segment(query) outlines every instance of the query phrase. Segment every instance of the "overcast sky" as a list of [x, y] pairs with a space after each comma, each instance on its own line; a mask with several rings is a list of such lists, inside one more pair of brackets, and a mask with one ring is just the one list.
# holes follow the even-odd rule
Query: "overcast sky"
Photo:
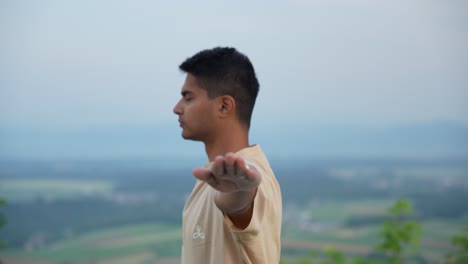
[[171, 109], [178, 99], [184, 76], [178, 69], [179, 63], [199, 50], [216, 46], [234, 46], [250, 57], [257, 71], [261, 89], [254, 115], [255, 122], [272, 122], [285, 120], [302, 123], [404, 123], [446, 120], [468, 123], [468, 1], [413, 1], [403, 0], [381, 1], [367, 0], [345, 1], [323, 0], [309, 1], [80, 1], [0, 1], [0, 127], [16, 126], [31, 127], [80, 127], [143, 124], [177, 124]]

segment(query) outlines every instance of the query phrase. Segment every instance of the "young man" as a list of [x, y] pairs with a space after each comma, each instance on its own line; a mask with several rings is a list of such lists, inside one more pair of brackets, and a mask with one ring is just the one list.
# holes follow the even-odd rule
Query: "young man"
[[243, 263], [268, 264], [279, 263], [282, 204], [280, 188], [265, 156], [258, 145], [250, 146], [248, 136], [251, 118], [259, 86], [252, 64], [247, 57], [233, 48], [216, 48], [202, 51], [184, 61], [179, 67], [187, 75], [181, 91], [182, 99], [174, 106], [174, 113], [178, 115], [183, 139], [203, 141], [209, 161], [204, 167], [193, 169], [193, 175], [198, 179], [185, 207], [183, 213], [183, 230], [182, 263], [201, 264]]

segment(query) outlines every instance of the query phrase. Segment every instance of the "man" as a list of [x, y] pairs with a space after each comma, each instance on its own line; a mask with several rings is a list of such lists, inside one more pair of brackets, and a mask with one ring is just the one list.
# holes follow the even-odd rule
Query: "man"
[[280, 188], [265, 156], [258, 145], [250, 146], [248, 136], [252, 112], [259, 89], [259, 85], [252, 65], [248, 58], [233, 48], [216, 48], [202, 51], [187, 59], [178, 67], [187, 74], [181, 92], [182, 97], [174, 108], [174, 113], [178, 115], [183, 139], [203, 141], [209, 161], [204, 167], [193, 169], [193, 175], [198, 179], [185, 207], [183, 213], [183, 230], [182, 263], [204, 264], [241, 263], [269, 264], [279, 263], [282, 204]]

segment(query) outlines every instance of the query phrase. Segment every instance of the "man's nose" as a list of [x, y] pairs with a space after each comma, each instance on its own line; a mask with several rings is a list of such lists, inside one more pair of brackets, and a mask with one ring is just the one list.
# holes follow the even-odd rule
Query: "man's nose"
[[181, 115], [182, 114], [182, 110], [180, 106], [180, 102], [181, 101], [177, 102], [173, 109], [173, 113], [177, 115]]

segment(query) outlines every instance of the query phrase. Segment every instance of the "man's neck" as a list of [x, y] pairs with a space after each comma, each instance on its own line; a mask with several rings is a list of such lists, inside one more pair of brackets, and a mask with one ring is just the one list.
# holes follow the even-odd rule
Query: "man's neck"
[[225, 156], [224, 155], [230, 152], [235, 153], [249, 146], [248, 134], [248, 130], [243, 128], [232, 128], [227, 131], [222, 131], [211, 141], [205, 141], [205, 148], [209, 161], [212, 161], [219, 155]]

